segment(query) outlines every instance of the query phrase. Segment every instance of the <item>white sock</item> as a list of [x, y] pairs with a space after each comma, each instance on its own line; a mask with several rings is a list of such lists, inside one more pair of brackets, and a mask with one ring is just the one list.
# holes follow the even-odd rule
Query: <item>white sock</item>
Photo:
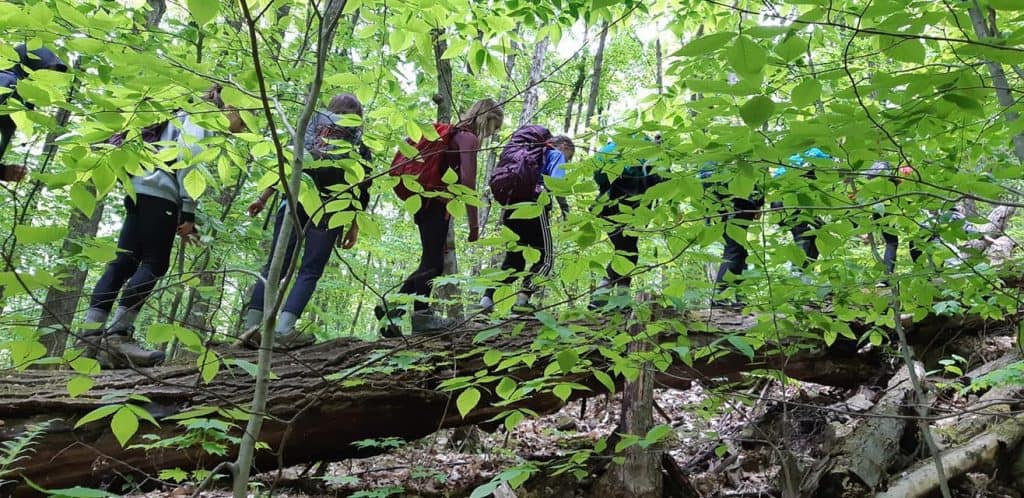
[[282, 334], [289, 332], [292, 328], [293, 329], [297, 321], [298, 317], [296, 314], [286, 311], [282, 312], [276, 325], [275, 333]]

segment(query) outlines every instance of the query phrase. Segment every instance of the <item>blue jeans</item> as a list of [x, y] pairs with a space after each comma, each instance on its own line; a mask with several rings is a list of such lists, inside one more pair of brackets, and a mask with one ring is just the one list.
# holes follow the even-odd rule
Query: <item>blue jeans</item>
[[[282, 311], [300, 315], [310, 300], [329, 260], [335, 243], [342, 232], [341, 227], [331, 229], [321, 228], [311, 223], [307, 214], [300, 208], [298, 212], [299, 226], [294, 228], [290, 235], [286, 251], [282, 272], [286, 270], [291, 263], [297, 243], [296, 231], [301, 231], [304, 237], [305, 243], [295, 282], [284, 304]], [[263, 310], [265, 285], [262, 280], [256, 284], [248, 309]], [[276, 247], [285, 214], [285, 205], [281, 206], [275, 219], [272, 247]], [[273, 254], [271, 253], [260, 274], [265, 278], [268, 274]]]

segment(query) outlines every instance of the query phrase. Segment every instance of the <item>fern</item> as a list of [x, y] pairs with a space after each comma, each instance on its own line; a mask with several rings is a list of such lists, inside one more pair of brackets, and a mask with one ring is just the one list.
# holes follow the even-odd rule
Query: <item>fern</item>
[[15, 466], [18, 462], [28, 457], [28, 455], [34, 451], [31, 447], [35, 444], [35, 440], [42, 436], [53, 423], [61, 419], [53, 419], [37, 424], [29, 425], [24, 433], [14, 439], [8, 441], [4, 441], [0, 446], [0, 488], [14, 481], [5, 480], [1, 479], [16, 472], [22, 468]]

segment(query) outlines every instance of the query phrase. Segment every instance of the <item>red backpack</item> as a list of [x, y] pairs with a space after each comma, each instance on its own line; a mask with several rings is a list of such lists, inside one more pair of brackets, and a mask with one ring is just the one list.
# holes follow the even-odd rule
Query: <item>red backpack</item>
[[[425, 136], [421, 137], [418, 143], [413, 144], [412, 139], [407, 139], [407, 143], [414, 146], [419, 153], [413, 158], [408, 158], [399, 149], [393, 160], [388, 174], [399, 177], [405, 175], [415, 176], [425, 191], [435, 191], [444, 189], [445, 185], [442, 179], [444, 173], [442, 165], [444, 153], [448, 150], [451, 138], [458, 130], [455, 126], [442, 123], [435, 123], [434, 127], [440, 138], [436, 140], [430, 140]], [[400, 181], [394, 188], [396, 195], [403, 201], [415, 194]]]

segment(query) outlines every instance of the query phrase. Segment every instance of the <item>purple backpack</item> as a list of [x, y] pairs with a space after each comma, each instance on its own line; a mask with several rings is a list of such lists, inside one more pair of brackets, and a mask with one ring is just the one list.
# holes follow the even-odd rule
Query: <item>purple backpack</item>
[[527, 125], [515, 131], [503, 149], [491, 177], [489, 184], [494, 199], [503, 205], [536, 200], [541, 190], [540, 172], [545, 160], [546, 152], [550, 146], [547, 142], [553, 137], [548, 129], [538, 125]]

